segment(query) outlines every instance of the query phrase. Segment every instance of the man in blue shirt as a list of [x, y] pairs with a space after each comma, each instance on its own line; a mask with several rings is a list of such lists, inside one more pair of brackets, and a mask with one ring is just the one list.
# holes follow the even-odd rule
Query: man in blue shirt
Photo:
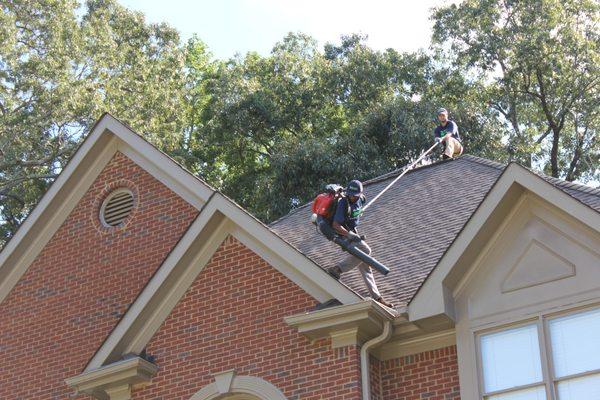
[[[351, 243], [348, 245], [354, 247], [369, 255], [371, 254], [371, 249], [364, 240], [362, 240], [356, 229], [360, 221], [360, 216], [365, 202], [365, 198], [363, 194], [363, 186], [361, 182], [357, 180], [352, 180], [348, 185], [346, 192], [346, 196], [339, 200], [333, 220], [332, 226], [336, 233], [345, 238]], [[343, 261], [329, 270], [329, 273], [338, 279], [342, 273], [349, 271], [358, 266], [364, 281], [372, 298], [384, 305], [393, 309], [393, 305], [383, 299], [377, 287], [371, 267], [367, 265], [353, 255], [348, 255]]]
[[463, 153], [463, 148], [458, 130], [457, 124], [455, 122], [448, 119], [448, 111], [444, 108], [438, 109], [438, 119], [440, 124], [434, 131], [435, 140], [443, 143], [444, 148], [443, 151], [443, 158], [445, 159], [452, 158]]

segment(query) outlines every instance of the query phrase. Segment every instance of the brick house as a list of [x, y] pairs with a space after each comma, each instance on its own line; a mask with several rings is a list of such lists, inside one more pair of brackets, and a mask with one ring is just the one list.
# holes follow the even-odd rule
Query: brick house
[[[268, 227], [159, 151], [110, 115], [102, 116], [64, 170], [0, 254], [0, 399], [268, 400], [333, 399], [408, 400], [418, 399], [569, 400], [600, 399], [600, 190], [537, 175], [515, 163], [506, 166], [469, 156], [412, 170], [368, 211], [361, 226], [377, 258], [391, 269], [389, 276], [375, 276], [385, 297], [397, 304], [393, 311], [368, 298], [356, 270], [336, 281], [323, 270], [344, 254], [320, 236], [309, 222], [310, 210], [303, 206]], [[373, 196], [398, 174], [394, 172], [365, 183], [366, 194]]]

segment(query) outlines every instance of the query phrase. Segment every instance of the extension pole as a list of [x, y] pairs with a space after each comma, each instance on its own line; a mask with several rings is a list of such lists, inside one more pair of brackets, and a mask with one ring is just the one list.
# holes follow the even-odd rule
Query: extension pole
[[363, 213], [368, 208], [382, 195], [401, 178], [429, 153], [441, 142], [436, 142], [432, 146], [418, 157], [415, 161], [405, 168], [401, 174], [397, 177], [369, 202], [362, 208]]
[[333, 241], [337, 244], [344, 250], [356, 257], [366, 264], [374, 268], [383, 275], [387, 275], [390, 271], [387, 267], [369, 255], [355, 247], [350, 245], [348, 241], [338, 236], [334, 236]]

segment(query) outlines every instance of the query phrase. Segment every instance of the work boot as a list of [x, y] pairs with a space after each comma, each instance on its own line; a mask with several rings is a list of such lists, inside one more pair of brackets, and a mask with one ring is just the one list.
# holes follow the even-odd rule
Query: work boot
[[339, 266], [335, 266], [328, 268], [326, 271], [333, 277], [337, 280], [339, 280], [342, 272]]
[[379, 297], [378, 299], [375, 299], [376, 301], [385, 306], [389, 308], [393, 309], [394, 307], [393, 303], [390, 303], [386, 301], [383, 297]]

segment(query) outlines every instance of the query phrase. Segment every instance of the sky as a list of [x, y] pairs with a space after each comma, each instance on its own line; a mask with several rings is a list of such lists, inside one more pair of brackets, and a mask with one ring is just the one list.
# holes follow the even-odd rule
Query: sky
[[368, 1], [346, 0], [306, 0], [300, 1], [279, 0], [120, 0], [121, 5], [143, 12], [149, 22], [167, 22], [180, 32], [184, 41], [195, 33], [206, 43], [217, 58], [230, 58], [237, 53], [244, 54], [249, 51], [256, 51], [263, 55], [268, 54], [275, 43], [280, 40], [289, 32], [303, 32], [315, 37], [322, 46], [327, 42], [337, 42], [342, 34], [361, 33], [368, 35], [368, 44], [376, 49], [394, 48], [401, 51], [412, 51], [429, 46], [432, 24], [429, 18], [430, 8], [451, 3], [451, 0], [372, 0]]

